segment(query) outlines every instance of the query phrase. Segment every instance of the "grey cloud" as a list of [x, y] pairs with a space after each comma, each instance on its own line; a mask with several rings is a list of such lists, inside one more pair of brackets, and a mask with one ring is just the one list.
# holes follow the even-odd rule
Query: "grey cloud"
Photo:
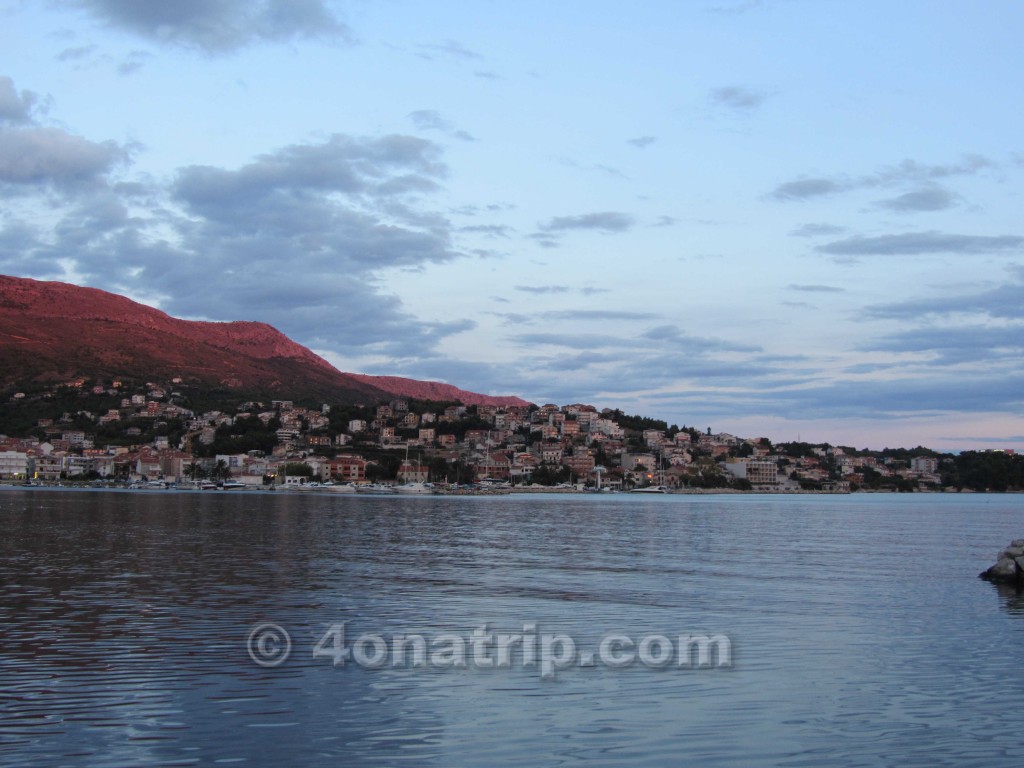
[[608, 334], [539, 332], [535, 333], [520, 334], [510, 337], [512, 342], [525, 346], [544, 345], [571, 348], [581, 348], [590, 349], [603, 347], [610, 348], [616, 348], [629, 347], [633, 345], [632, 340]]
[[556, 320], [647, 320], [658, 318], [655, 313], [622, 311], [621, 310], [559, 310], [542, 312], [543, 319]]
[[738, 344], [720, 339], [689, 336], [675, 326], [665, 324], [638, 335], [618, 336], [611, 334], [556, 332], [540, 332], [515, 335], [510, 340], [515, 343], [527, 346], [539, 345], [592, 350], [603, 348], [614, 349], [633, 349], [630, 365], [634, 364], [636, 360], [647, 357], [664, 362], [664, 358], [679, 354], [688, 355], [688, 364], [696, 364], [694, 358], [701, 357], [708, 363], [714, 362], [703, 356], [715, 352], [755, 352], [761, 350], [757, 346]]
[[[381, 269], [399, 267], [408, 269], [465, 256], [451, 246], [451, 224], [442, 216], [419, 207], [421, 194], [434, 188], [446, 171], [434, 144], [410, 137], [356, 138], [336, 136], [321, 144], [284, 147], [234, 171], [206, 166], [182, 169], [167, 189], [137, 184], [102, 186], [89, 194], [63, 199], [57, 224], [46, 231], [7, 227], [0, 235], [0, 271], [51, 279], [66, 276], [65, 266], [88, 284], [128, 294], [160, 296], [161, 308], [178, 316], [216, 320], [257, 319], [268, 322], [303, 344], [344, 353], [399, 356], [429, 354], [440, 339], [473, 328], [472, 320], [425, 322], [410, 315], [379, 281]], [[84, 167], [94, 175], [106, 168], [102, 161]], [[22, 177], [39, 178], [39, 172], [19, 171]]]
[[62, 62], [69, 61], [76, 61], [88, 58], [95, 54], [98, 49], [96, 45], [81, 46], [68, 48], [64, 50], [57, 56], [57, 60]]
[[844, 372], [857, 375], [891, 370], [898, 367], [895, 363], [863, 363], [845, 367]]
[[451, 124], [440, 116], [440, 113], [434, 110], [418, 110], [408, 114], [408, 116], [413, 122], [416, 127], [422, 130], [436, 130], [447, 131], [451, 129]]
[[874, 380], [861, 378], [772, 390], [759, 384], [758, 389], [725, 393], [699, 387], [666, 395], [662, 405], [687, 414], [686, 420], [691, 423], [697, 419], [724, 419], [748, 416], [800, 419], [889, 419], [957, 412], [964, 413], [1019, 412], [1024, 388], [1024, 375], [993, 376], [962, 374], [943, 376], [929, 370], [927, 375]]
[[528, 238], [533, 240], [541, 247], [547, 249], [553, 249], [561, 246], [561, 242], [556, 238], [552, 236], [536, 233], [527, 236]]
[[895, 166], [887, 167], [861, 180], [861, 186], [877, 186], [897, 182], [913, 182], [917, 183], [963, 175], [973, 175], [982, 170], [996, 167], [992, 161], [981, 155], [969, 154], [959, 163], [930, 165], [907, 159]]
[[916, 319], [929, 315], [947, 316], [959, 313], [978, 314], [994, 318], [1011, 319], [1024, 319], [1024, 283], [1018, 282], [1006, 284], [990, 290], [958, 296], [911, 300], [871, 306], [866, 309], [866, 316], [876, 318]]
[[1024, 350], [1024, 324], [1015, 324], [1006, 326], [987, 326], [977, 325], [948, 328], [938, 327], [925, 327], [899, 331], [876, 338], [859, 346], [863, 351], [884, 351], [902, 353], [933, 353], [936, 357], [925, 364], [943, 366], [981, 362], [992, 365], [1001, 360], [1009, 361], [1020, 368], [1021, 354]]
[[627, 140], [627, 143], [639, 149], [644, 149], [657, 141], [656, 137], [648, 135], [643, 136]]
[[466, 131], [456, 129], [449, 121], [445, 119], [436, 110], [418, 110], [411, 112], [408, 116], [419, 130], [432, 130], [442, 132], [465, 141], [475, 141], [474, 137]]
[[891, 199], [880, 201], [877, 206], [897, 212], [924, 212], [944, 210], [953, 206], [957, 196], [945, 188], [938, 186], [930, 186], [903, 194]]
[[1024, 237], [1011, 235], [981, 236], [950, 234], [932, 231], [872, 237], [857, 236], [817, 246], [815, 250], [821, 253], [839, 256], [891, 255], [895, 256], [946, 253], [968, 255], [1010, 253], [1020, 252], [1024, 244]]
[[15, 88], [13, 79], [5, 76], [0, 76], [0, 121], [5, 121], [13, 123], [26, 123], [31, 121], [31, 115], [33, 108], [37, 101], [37, 97], [33, 92], [25, 90], [18, 92]]
[[801, 200], [833, 194], [846, 190], [850, 186], [834, 180], [825, 178], [804, 178], [778, 185], [769, 196], [775, 199], [787, 201], [792, 200]]
[[596, 230], [604, 232], [619, 232], [626, 231], [634, 225], [634, 219], [627, 214], [615, 212], [598, 212], [573, 216], [555, 217], [538, 227], [545, 232], [562, 232], [572, 230]]
[[480, 54], [467, 48], [458, 42], [453, 40], [448, 40], [441, 44], [428, 44], [420, 46], [421, 52], [421, 57], [431, 59], [436, 54], [459, 60], [465, 61], [482, 60], [483, 58]]
[[832, 236], [840, 234], [846, 231], [844, 227], [834, 225], [810, 223], [788, 233], [792, 236], [801, 237], [807, 237]]
[[988, 412], [1019, 409], [1024, 391], [1024, 375], [997, 377], [978, 375], [939, 376], [928, 375], [914, 378], [907, 377], [875, 381], [861, 379], [835, 382], [825, 386], [776, 393], [762, 402], [761, 408], [779, 415], [802, 418], [878, 418], [927, 413], [972, 412]]
[[131, 51], [117, 67], [118, 73], [122, 75], [128, 75], [133, 73], [140, 69], [153, 55], [144, 51]]
[[747, 111], [755, 109], [761, 105], [767, 97], [763, 92], [740, 86], [727, 86], [711, 90], [709, 97], [711, 101], [719, 105], [734, 109]]
[[985, 442], [1005, 445], [1010, 442], [1024, 442], [1024, 435], [1010, 435], [1008, 436], [953, 436], [941, 437], [940, 439], [944, 441], [955, 442]]
[[535, 294], [556, 294], [567, 293], [570, 289], [566, 286], [533, 286], [517, 285], [514, 290]]
[[795, 291], [821, 293], [844, 293], [847, 291], [842, 288], [832, 286], [811, 284], [791, 284], [787, 286], [787, 288]]
[[459, 231], [478, 233], [497, 238], [508, 238], [512, 228], [506, 225], [470, 225], [470, 226], [459, 227]]
[[532, 315], [522, 313], [502, 312], [488, 312], [493, 316], [500, 318], [505, 321], [504, 325], [529, 325], [536, 322], [536, 317]]
[[[968, 155], [959, 163], [930, 165], [907, 159], [895, 166], [885, 167], [871, 174], [856, 178], [839, 175], [832, 177], [804, 177], [778, 185], [768, 196], [781, 201], [802, 200], [859, 189], [867, 189], [905, 184], [925, 185], [928, 189], [935, 180], [962, 175], [973, 175], [983, 170], [995, 167], [994, 163], [985, 157], [977, 155]], [[909, 205], [928, 203], [928, 196], [912, 197], [903, 202]], [[933, 194], [931, 203], [936, 202]]]
[[334, 135], [324, 143], [316, 145], [294, 145], [261, 157], [235, 172], [206, 166], [192, 166], [181, 170], [175, 184], [175, 194], [193, 210], [214, 218], [224, 215], [262, 220], [265, 215], [278, 220], [291, 209], [301, 216], [301, 208], [308, 204], [311, 209], [330, 203], [321, 196], [331, 193], [345, 193], [355, 202], [363, 198], [388, 197], [431, 191], [437, 187], [436, 179], [443, 177], [447, 169], [439, 162], [440, 150], [432, 143], [414, 137], [395, 135], [372, 139]]
[[690, 336], [675, 325], [668, 324], [655, 327], [643, 333], [640, 337], [662, 344], [670, 344], [674, 346], [684, 348], [692, 352], [723, 351], [730, 351], [753, 352], [760, 351], [760, 347], [753, 345], [738, 344], [719, 339]]
[[229, 53], [257, 42], [275, 42], [298, 38], [318, 38], [349, 42], [353, 39], [350, 29], [335, 17], [322, 0], [175, 0], [171, 2], [140, 2], [136, 0], [66, 0], [111, 26], [125, 30], [157, 43], [198, 49], [210, 54]]
[[99, 180], [117, 164], [127, 159], [126, 151], [113, 142], [95, 143], [55, 128], [39, 127], [0, 129], [0, 184], [70, 186], [93, 183]]

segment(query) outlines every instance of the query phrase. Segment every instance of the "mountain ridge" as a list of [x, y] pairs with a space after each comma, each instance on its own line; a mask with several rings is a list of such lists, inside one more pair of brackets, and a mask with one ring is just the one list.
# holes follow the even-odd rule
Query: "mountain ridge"
[[0, 385], [10, 387], [22, 382], [48, 383], [78, 377], [99, 378], [134, 377], [145, 378], [185, 378], [210, 386], [287, 398], [311, 397], [337, 399], [344, 402], [381, 401], [395, 396], [422, 399], [457, 400], [467, 405], [528, 405], [527, 401], [512, 396], [500, 397], [470, 392], [448, 384], [395, 377], [345, 373], [268, 324], [257, 321], [216, 322], [183, 320], [118, 294], [73, 284], [0, 275]]

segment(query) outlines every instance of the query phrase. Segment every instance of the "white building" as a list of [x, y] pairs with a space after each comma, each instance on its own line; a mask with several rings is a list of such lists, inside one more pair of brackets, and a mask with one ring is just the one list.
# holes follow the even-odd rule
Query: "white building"
[[27, 453], [23, 452], [10, 450], [11, 451], [0, 451], [0, 479], [27, 479], [29, 468], [29, 458]]
[[919, 456], [911, 459], [911, 469], [915, 472], [929, 474], [933, 474], [937, 473], [939, 466], [939, 460], [932, 457]]

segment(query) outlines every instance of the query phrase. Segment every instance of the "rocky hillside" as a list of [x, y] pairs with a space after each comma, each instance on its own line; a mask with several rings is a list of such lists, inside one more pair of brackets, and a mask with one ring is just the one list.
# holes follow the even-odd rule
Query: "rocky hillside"
[[398, 397], [437, 401], [458, 401], [467, 405], [529, 406], [530, 402], [514, 396], [491, 396], [470, 392], [451, 385], [440, 382], [421, 381], [391, 376], [376, 376], [357, 374], [350, 374], [353, 378], [370, 386], [381, 389]]
[[80, 377], [106, 379], [118, 377], [165, 380], [179, 377], [190, 383], [288, 399], [322, 398], [351, 403], [372, 403], [396, 396], [446, 400], [458, 399], [467, 404], [503, 404], [507, 399], [469, 393], [448, 385], [390, 377], [374, 377], [346, 374], [265, 323], [240, 321], [221, 323], [180, 320], [119, 295], [63, 283], [0, 276], [0, 387], [58, 382]]

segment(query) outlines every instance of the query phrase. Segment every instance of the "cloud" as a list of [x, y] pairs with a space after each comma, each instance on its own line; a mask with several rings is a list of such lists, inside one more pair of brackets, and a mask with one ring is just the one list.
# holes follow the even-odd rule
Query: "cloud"
[[76, 61], [92, 57], [98, 50], [97, 45], [81, 46], [68, 48], [64, 50], [57, 56], [57, 60], [62, 62], [71, 61]]
[[396, 268], [412, 269], [465, 257], [453, 244], [451, 222], [422, 204], [448, 172], [436, 144], [411, 136], [356, 137], [336, 135], [320, 143], [290, 145], [262, 155], [235, 170], [195, 165], [180, 169], [168, 185], [96, 184], [85, 195], [72, 181], [100, 181], [118, 155], [114, 150], [47, 129], [21, 129], [54, 140], [35, 144], [34, 162], [26, 163], [24, 146], [14, 154], [11, 141], [1, 141], [0, 177], [17, 181], [66, 185], [70, 193], [46, 210], [53, 220], [50, 225], [8, 224], [0, 233], [0, 271], [45, 279], [66, 279], [135, 296], [148, 296], [174, 316], [214, 320], [258, 319], [270, 323], [304, 345], [348, 355], [428, 356], [441, 339], [476, 326], [468, 318], [416, 319], [381, 286], [381, 271]]
[[511, 337], [509, 341], [524, 346], [551, 346], [578, 349], [612, 348], [627, 348], [635, 345], [633, 340], [611, 334], [583, 333], [553, 332], [539, 332], [533, 333], [519, 334]]
[[118, 66], [117, 70], [120, 75], [129, 75], [140, 69], [148, 60], [152, 58], [152, 54], [145, 51], [139, 51], [135, 50], [130, 52]]
[[926, 413], [977, 412], [986, 413], [1020, 409], [1024, 387], [1024, 376], [992, 377], [977, 374], [868, 381], [862, 380], [837, 382], [825, 387], [790, 393], [786, 396], [805, 417], [879, 417]]
[[372, 139], [336, 134], [321, 144], [292, 145], [265, 155], [236, 171], [228, 171], [208, 166], [191, 166], [180, 170], [175, 185], [175, 195], [192, 209], [212, 218], [227, 214], [270, 223], [291, 212], [301, 215], [301, 209], [308, 204], [312, 213], [326, 201], [316, 196], [337, 193], [349, 195], [352, 202], [378, 200], [434, 191], [438, 186], [437, 180], [446, 175], [446, 169], [439, 161], [440, 149], [429, 141], [410, 136], [393, 135]]
[[[779, 184], [767, 197], [781, 201], [801, 201], [861, 189], [869, 189], [912, 184], [919, 186], [904, 203], [910, 205], [934, 204], [939, 199], [936, 193], [929, 195], [913, 194], [932, 189], [935, 180], [964, 175], [974, 175], [983, 170], [994, 168], [995, 164], [989, 159], [979, 155], [966, 155], [959, 163], [930, 165], [907, 159], [896, 165], [884, 167], [873, 173], [859, 177], [851, 177], [844, 175], [812, 177], [803, 177]], [[933, 208], [920, 208], [917, 210], [936, 210]]]
[[822, 178], [803, 178], [780, 184], [769, 196], [775, 199], [784, 201], [793, 200], [802, 200], [834, 194], [846, 190], [850, 186], [832, 179]]
[[636, 312], [621, 310], [558, 310], [541, 312], [541, 317], [548, 320], [561, 320], [565, 321], [582, 320], [588, 321], [593, 320], [648, 320], [657, 318], [658, 314], [646, 312]]
[[634, 225], [634, 218], [624, 213], [614, 212], [599, 212], [572, 216], [555, 217], [538, 226], [543, 232], [552, 233], [563, 232], [573, 230], [595, 230], [607, 233], [626, 231]]
[[832, 286], [811, 284], [791, 284], [786, 287], [790, 290], [805, 292], [822, 293], [844, 293], [847, 291], [842, 288]]
[[675, 325], [668, 324], [652, 328], [641, 334], [642, 338], [655, 342], [660, 345], [669, 344], [674, 347], [684, 349], [691, 353], [715, 351], [756, 352], [761, 350], [760, 346], [744, 344], [740, 344], [719, 339], [690, 336]]
[[866, 316], [873, 318], [898, 319], [918, 319], [929, 315], [948, 316], [955, 314], [974, 314], [992, 318], [1024, 320], [1024, 269], [1018, 267], [1010, 272], [1018, 274], [1018, 280], [989, 290], [955, 296], [920, 299], [871, 306], [865, 309]]
[[831, 236], [841, 234], [846, 231], [844, 227], [834, 225], [810, 223], [788, 233], [792, 236], [810, 238], [808, 237]]
[[417, 129], [427, 131], [438, 131], [466, 141], [476, 141], [474, 137], [465, 131], [456, 129], [450, 122], [445, 119], [436, 110], [416, 110], [408, 115]]
[[767, 97], [763, 92], [740, 86], [728, 86], [712, 89], [709, 94], [709, 98], [713, 103], [739, 111], [750, 111], [760, 107]]
[[315, 38], [346, 42], [352, 42], [352, 34], [348, 27], [336, 18], [321, 0], [175, 0], [171, 2], [141, 2], [137, 0], [66, 0], [71, 4], [84, 10], [102, 22], [160, 44], [198, 49], [208, 54], [227, 54], [255, 43], [283, 41], [298, 38]]
[[514, 290], [535, 294], [559, 294], [569, 292], [570, 288], [566, 286], [533, 286], [517, 285]]
[[442, 118], [439, 112], [432, 110], [416, 110], [408, 115], [416, 127], [422, 130], [438, 130], [447, 131], [451, 129], [451, 124]]
[[[431, 61], [437, 55], [461, 61], [473, 61], [482, 60], [483, 56], [478, 53], [467, 48], [457, 41], [452, 40], [448, 40], [441, 44], [426, 44], [420, 46], [421, 53], [418, 55]], [[480, 76], [486, 76], [488, 73], [476, 73]]]
[[856, 236], [817, 246], [815, 250], [824, 254], [840, 256], [857, 256], [880, 255], [896, 256], [947, 253], [966, 255], [1018, 253], [1024, 248], [1024, 237], [1012, 235], [984, 236], [949, 234], [932, 231], [872, 237]]
[[1024, 324], [1000, 325], [977, 325], [950, 327], [925, 327], [897, 331], [863, 343], [859, 348], [864, 351], [881, 351], [901, 353], [929, 353], [935, 356], [922, 362], [927, 365], [944, 367], [957, 364], [984, 362], [990, 366], [1003, 360], [1024, 373], [1024, 366], [1021, 362], [1024, 351]]
[[627, 143], [639, 149], [644, 149], [656, 142], [657, 138], [653, 136], [647, 135], [627, 140]]
[[508, 238], [513, 229], [509, 226], [505, 225], [472, 225], [459, 227], [459, 231], [464, 232], [478, 233], [495, 238]]
[[957, 196], [941, 186], [930, 186], [903, 194], [891, 199], [881, 201], [877, 203], [879, 207], [898, 212], [926, 212], [944, 210], [953, 206]]
[[0, 129], [0, 185], [50, 185], [63, 188], [96, 183], [117, 164], [127, 159], [126, 151], [113, 142], [95, 143], [56, 128], [34, 127]]
[[21, 123], [31, 122], [31, 115], [38, 98], [33, 92], [25, 90], [19, 92], [15, 89], [14, 82], [10, 77], [0, 76], [0, 122]]

